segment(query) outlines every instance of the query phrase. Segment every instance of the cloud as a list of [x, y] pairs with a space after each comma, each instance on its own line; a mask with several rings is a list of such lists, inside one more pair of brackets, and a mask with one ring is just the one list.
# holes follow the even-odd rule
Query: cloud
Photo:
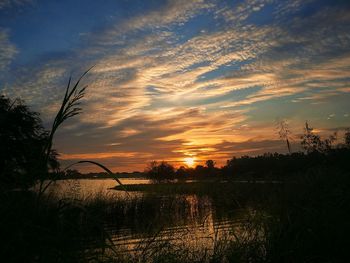
[[[82, 158], [103, 160], [117, 169], [134, 169], [153, 159], [180, 162], [184, 156], [195, 155], [199, 160], [212, 159], [225, 160], [234, 154], [254, 154], [266, 151], [283, 151], [284, 144], [276, 140], [272, 121], [280, 115], [286, 114], [283, 107], [267, 112], [261, 120], [256, 119], [257, 108], [263, 112], [268, 108], [262, 104], [285, 100], [290, 102], [291, 107], [306, 107], [306, 102], [319, 103], [349, 92], [350, 44], [350, 11], [336, 6], [320, 7], [310, 15], [299, 14], [311, 1], [286, 1], [282, 2], [247, 0], [233, 5], [202, 1], [169, 1], [153, 10], [126, 19], [110, 26], [100, 32], [90, 32], [84, 39], [87, 43], [65, 56], [38, 61], [35, 66], [19, 69], [14, 75], [16, 79], [9, 88], [3, 88], [2, 92], [24, 98], [51, 118], [57, 109], [69, 75], [72, 71], [75, 77], [92, 63], [96, 65], [84, 82], [89, 84], [86, 98], [83, 103], [84, 113], [66, 126], [58, 135], [56, 145], [65, 161]], [[185, 35], [182, 29], [188, 26], [195, 26], [193, 19], [200, 16], [210, 17], [215, 23], [207, 30], [200, 30], [192, 35]], [[272, 6], [271, 21], [261, 24], [249, 19]], [[301, 123], [298, 116], [290, 114], [289, 118], [295, 120], [296, 126]]]
[[215, 12], [215, 16], [218, 17], [222, 17], [224, 18], [226, 22], [232, 23], [233, 22], [234, 24], [241, 23], [245, 20], [252, 14], [255, 12], [259, 12], [265, 6], [275, 1], [271, 0], [244, 0], [246, 1], [238, 2], [233, 6], [226, 5]]
[[0, 71], [4, 71], [9, 64], [11, 63], [18, 51], [14, 44], [11, 43], [9, 39], [8, 30], [6, 30], [2, 28], [0, 28]]
[[33, 0], [0, 0], [0, 10], [3, 9], [7, 8], [14, 7], [22, 6], [28, 4], [33, 3]]
[[99, 45], [113, 45], [121, 43], [126, 34], [130, 34], [137, 30], [164, 28], [173, 25], [181, 25], [190, 19], [190, 18], [204, 10], [211, 8], [214, 5], [204, 0], [195, 0], [191, 1], [183, 0], [173, 0], [171, 1], [167, 1], [165, 5], [141, 15], [128, 19], [106, 30], [95, 39]]

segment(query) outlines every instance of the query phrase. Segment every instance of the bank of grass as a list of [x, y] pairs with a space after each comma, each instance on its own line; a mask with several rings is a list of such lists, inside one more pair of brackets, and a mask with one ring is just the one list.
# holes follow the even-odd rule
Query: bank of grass
[[207, 181], [174, 182], [169, 182], [149, 184], [142, 184], [118, 185], [111, 189], [119, 191], [137, 192], [161, 195], [174, 195], [195, 194], [200, 196], [205, 195], [209, 195], [210, 197], [219, 196], [226, 198], [228, 194], [231, 195], [249, 197], [254, 197], [263, 194], [264, 191], [269, 191], [276, 188], [280, 188], [283, 182], [268, 181], [264, 182], [220, 181], [222, 180], [211, 181], [207, 180]]
[[42, 196], [38, 203], [38, 193], [29, 192], [15, 192], [2, 194], [0, 204], [0, 208], [1, 216], [0, 220], [2, 240], [1, 253], [1, 258], [6, 262], [87, 262], [91, 259], [97, 257], [102, 254], [100, 253], [111, 247], [108, 241], [108, 234], [103, 230], [104, 218], [100, 205], [90, 204], [82, 204], [81, 202], [67, 199], [58, 199], [52, 196]]
[[350, 174], [346, 172], [337, 170], [336, 166], [332, 168], [319, 167], [309, 171], [304, 174], [299, 176], [295, 185], [287, 185], [282, 189], [272, 194], [265, 206], [271, 215], [265, 222], [263, 220], [266, 236], [266, 251], [269, 261], [276, 262], [290, 262], [291, 260], [295, 262], [348, 262], [348, 242], [350, 231], [350, 194], [349, 190], [350, 184]]
[[124, 186], [118, 185], [112, 189], [123, 191], [125, 190], [131, 192], [144, 192], [160, 194], [208, 194], [212, 188], [222, 187], [221, 186], [225, 187], [225, 184], [218, 182], [213, 182], [206, 181], [202, 182], [179, 182], [175, 183], [169, 182], [150, 184], [138, 184], [122, 185]]

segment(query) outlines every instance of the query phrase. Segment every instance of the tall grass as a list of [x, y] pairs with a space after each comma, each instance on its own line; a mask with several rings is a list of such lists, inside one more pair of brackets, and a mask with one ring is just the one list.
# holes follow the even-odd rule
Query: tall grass
[[[108, 195], [101, 193], [78, 200], [57, 198], [47, 194], [43, 196], [39, 207], [35, 205], [36, 193], [29, 193], [25, 196], [13, 194], [7, 202], [1, 202], [1, 211], [0, 225], [7, 225], [3, 230], [6, 243], [2, 248], [2, 258], [11, 259], [6, 262], [188, 262], [347, 262], [347, 242], [350, 232], [348, 224], [350, 212], [349, 205], [350, 198], [349, 193], [350, 180], [348, 174], [332, 169], [314, 169], [295, 176], [294, 182], [275, 185], [256, 185], [251, 189], [248, 184], [215, 184], [197, 191], [199, 200], [197, 213], [195, 217], [198, 222], [205, 222], [208, 211], [214, 216], [214, 220], [233, 218], [239, 213], [238, 222], [222, 234], [216, 228], [209, 247], [200, 245], [202, 241], [198, 239], [198, 246], [191, 246], [187, 237], [192, 231], [190, 227], [187, 235], [181, 236], [175, 226], [180, 224], [187, 225], [192, 221], [184, 221], [190, 210], [186, 201], [187, 194], [180, 194], [170, 189], [161, 195], [144, 193], [141, 197], [131, 198], [118, 198], [114, 195]], [[133, 252], [125, 252], [124, 248], [116, 245], [113, 236], [121, 228], [129, 229], [132, 235], [141, 239]], [[162, 234], [164, 230], [174, 239], [170, 240]], [[208, 199], [211, 203], [209, 211], [205, 206]]]
[[[225, 236], [221, 236], [216, 239], [211, 250], [197, 250], [183, 243], [180, 250], [175, 244], [166, 244], [161, 240], [149, 246], [144, 261], [137, 261], [137, 257], [128, 262], [348, 262], [348, 240], [350, 233], [350, 228], [348, 223], [350, 219], [350, 194], [348, 190], [350, 186], [350, 178], [348, 173], [333, 167], [326, 168], [318, 167], [295, 175], [293, 182], [270, 186], [259, 185], [260, 191], [245, 189], [233, 184], [222, 187], [215, 185], [206, 189], [214, 202], [216, 216], [221, 213], [217, 210], [227, 210], [240, 207], [245, 209], [245, 215], [238, 229], [234, 226]], [[172, 189], [168, 188], [168, 193], [171, 194]], [[220, 199], [216, 193], [220, 193]]]
[[[71, 88], [71, 76], [69, 79], [66, 89], [64, 97], [59, 110], [55, 117], [52, 127], [50, 131], [48, 140], [44, 149], [43, 150], [43, 155], [41, 162], [44, 167], [48, 167], [49, 158], [52, 151], [52, 147], [55, 133], [62, 124], [67, 120], [81, 113], [82, 109], [80, 106], [80, 100], [84, 97], [87, 86], [80, 88], [79, 84], [83, 78], [92, 68], [90, 68], [82, 74], [75, 84]], [[51, 184], [52, 180], [45, 185], [44, 184], [45, 180], [47, 179], [47, 175], [42, 175], [40, 179], [40, 183], [39, 192], [38, 198], [42, 197], [41, 196]]]
[[[81, 113], [82, 112], [81, 103], [81, 99], [84, 97], [87, 85], [80, 87], [80, 83], [84, 77], [94, 67], [92, 67], [87, 70], [81, 75], [73, 86], [71, 86], [71, 76], [69, 79], [66, 89], [64, 97], [59, 110], [54, 119], [47, 143], [43, 151], [43, 159], [38, 161], [41, 161], [43, 166], [48, 167], [50, 156], [52, 152], [52, 147], [55, 133], [62, 124], [67, 120]], [[38, 194], [38, 200], [42, 195], [59, 175], [62, 174], [58, 171], [54, 171], [54, 175], [52, 179], [48, 181], [45, 186], [45, 182], [47, 179], [47, 174], [42, 175], [40, 179]], [[82, 163], [89, 163], [97, 166], [101, 168], [105, 171], [116, 180], [118, 184], [122, 186], [122, 184], [115, 174], [106, 167], [100, 163], [88, 160], [84, 160], [71, 164], [63, 170], [66, 170], [74, 165]]]

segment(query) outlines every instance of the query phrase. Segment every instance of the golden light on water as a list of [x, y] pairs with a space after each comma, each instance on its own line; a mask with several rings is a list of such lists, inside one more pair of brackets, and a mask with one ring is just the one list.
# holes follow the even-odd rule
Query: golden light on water
[[186, 157], [188, 158], [184, 158], [184, 162], [187, 166], [192, 167], [193, 167], [195, 160], [195, 158], [191, 157]]

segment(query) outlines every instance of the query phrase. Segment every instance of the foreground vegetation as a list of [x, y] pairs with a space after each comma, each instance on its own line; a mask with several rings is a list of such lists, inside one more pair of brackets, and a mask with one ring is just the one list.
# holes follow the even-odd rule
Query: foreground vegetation
[[[127, 198], [118, 198], [114, 196], [98, 195], [83, 199], [68, 198], [63, 199], [53, 195], [45, 195], [38, 204], [36, 193], [13, 192], [1, 195], [1, 232], [6, 241], [1, 248], [3, 258], [8, 262], [346, 262], [348, 253], [347, 241], [350, 231], [348, 224], [350, 212], [349, 204], [350, 198], [349, 190], [350, 185], [349, 174], [332, 169], [313, 169], [298, 175], [293, 183], [273, 184], [250, 184], [222, 183], [190, 185], [180, 192], [180, 188], [163, 188], [161, 194], [145, 194], [141, 197]], [[172, 241], [162, 239], [158, 232], [167, 228], [174, 237], [177, 233], [175, 226], [187, 223], [190, 208], [186, 199], [190, 191], [195, 196], [208, 197], [197, 204], [199, 212], [195, 219], [203, 223], [209, 211], [216, 221], [239, 217], [239, 229], [234, 223], [224, 236], [217, 236], [209, 250], [188, 246], [180, 239]], [[133, 253], [125, 254], [123, 246], [114, 245], [113, 236], [115, 230], [128, 228], [134, 234], [142, 239]], [[210, 200], [212, 210], [206, 210], [206, 200]], [[156, 189], [162, 185], [151, 185]]]

